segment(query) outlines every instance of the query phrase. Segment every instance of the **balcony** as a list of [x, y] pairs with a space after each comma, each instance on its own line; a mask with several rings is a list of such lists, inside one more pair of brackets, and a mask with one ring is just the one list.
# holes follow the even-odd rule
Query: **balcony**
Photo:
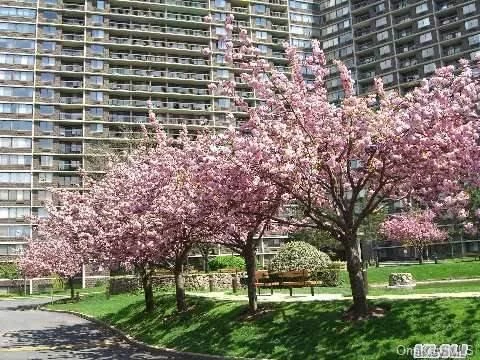
[[82, 120], [83, 116], [83, 114], [81, 113], [59, 113], [58, 115], [58, 119], [63, 120]]
[[370, 19], [371, 17], [368, 13], [366, 14], [364, 14], [360, 16], [355, 16], [354, 21], [355, 19], [355, 23], [358, 23], [366, 21]]
[[82, 86], [82, 81], [62, 81], [61, 84], [62, 87], [73, 88], [81, 88]]
[[270, 15], [271, 17], [278, 18], [286, 18], [288, 17], [287, 13], [282, 12], [278, 12], [272, 11]]
[[462, 52], [462, 49], [459, 47], [451, 47], [444, 49], [444, 55], [447, 56], [451, 56]]
[[84, 36], [80, 34], [65, 34], [65, 32], [62, 36], [62, 39], [65, 40], [78, 41], [82, 41], [84, 40]]
[[75, 18], [65, 18], [65, 16], [62, 20], [62, 24], [65, 25], [73, 25], [82, 26], [84, 25], [84, 21], [83, 19]]
[[440, 25], [445, 25], [456, 22], [460, 19], [459, 18], [458, 16], [450, 16], [445, 18], [439, 19]]
[[359, 59], [359, 65], [362, 65], [371, 63], [375, 61], [375, 58], [376, 57], [372, 56], [370, 57]]
[[411, 82], [416, 81], [420, 79], [420, 75], [416, 74], [411, 74], [413, 75], [409, 75], [403, 76], [403, 82]]
[[70, 72], [82, 72], [83, 70], [83, 66], [75, 64], [63, 65], [60, 66], [60, 70]]
[[77, 49], [62, 49], [61, 53], [62, 55], [71, 56], [83, 56], [83, 50]]
[[400, 65], [402, 67], [408, 67], [413, 66], [417, 64], [417, 60], [415, 59], [408, 59], [406, 60], [401, 62]]
[[64, 3], [62, 7], [63, 7], [63, 9], [73, 10], [82, 11], [84, 10], [84, 5], [69, 3]]
[[248, 8], [240, 7], [232, 7], [231, 10], [233, 12], [245, 14], [248, 14], [249, 10]]
[[82, 104], [83, 102], [83, 97], [60, 97], [60, 103], [65, 104]]
[[461, 30], [456, 32], [452, 32], [447, 34], [442, 34], [442, 40], [449, 40], [457, 38], [462, 36]]

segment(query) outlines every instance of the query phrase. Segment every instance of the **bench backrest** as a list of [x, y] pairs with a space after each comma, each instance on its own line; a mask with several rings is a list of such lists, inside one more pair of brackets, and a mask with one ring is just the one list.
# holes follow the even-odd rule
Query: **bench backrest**
[[294, 270], [292, 271], [279, 272], [271, 273], [272, 277], [273, 276], [280, 279], [292, 279], [307, 280], [310, 276], [310, 272], [306, 270]]
[[255, 278], [257, 282], [260, 280], [264, 279], [268, 279], [269, 277], [269, 275], [268, 270], [259, 270], [255, 272]]

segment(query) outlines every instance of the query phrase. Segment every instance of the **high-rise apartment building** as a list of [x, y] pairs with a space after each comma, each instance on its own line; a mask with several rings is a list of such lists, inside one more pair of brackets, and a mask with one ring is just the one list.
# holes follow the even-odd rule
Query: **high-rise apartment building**
[[[310, 1], [282, 0], [171, 0], [141, 1], [119, 0], [0, 0], [0, 257], [15, 255], [31, 231], [24, 219], [25, 215], [45, 216], [43, 203], [51, 197], [46, 187], [75, 187], [82, 182], [76, 170], [100, 171], [99, 162], [92, 160], [108, 146], [121, 147], [124, 141], [140, 134], [139, 124], [146, 121], [147, 103], [151, 99], [159, 120], [169, 132], [176, 133], [184, 124], [193, 129], [201, 127], [223, 128], [230, 125], [225, 115], [230, 110], [241, 113], [228, 99], [212, 95], [206, 87], [213, 80], [234, 78], [239, 81], [240, 70], [226, 66], [221, 50], [225, 45], [221, 37], [224, 33], [223, 22], [228, 12], [235, 15], [235, 25], [248, 29], [260, 52], [267, 57], [280, 69], [286, 69], [282, 45], [287, 40], [308, 54], [311, 38], [319, 38], [328, 57], [344, 59], [358, 80], [357, 89], [361, 94], [370, 91], [374, 76], [382, 76], [387, 87], [405, 91], [440, 66], [452, 63], [461, 57], [471, 58], [480, 45], [479, 1], [413, 0], [336, 0]], [[328, 83], [332, 102], [342, 97], [341, 85], [333, 67]], [[270, 238], [260, 248], [266, 254], [273, 253], [282, 241], [278, 238]], [[254, 94], [239, 83], [240, 90], [254, 102]], [[204, 57], [201, 50], [207, 46], [213, 49], [212, 55]], [[206, 14], [211, 14], [213, 23], [203, 21]]]

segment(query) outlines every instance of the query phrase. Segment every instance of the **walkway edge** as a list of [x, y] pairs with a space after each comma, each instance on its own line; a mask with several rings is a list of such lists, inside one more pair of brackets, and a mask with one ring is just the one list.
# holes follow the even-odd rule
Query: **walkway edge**
[[229, 357], [217, 355], [213, 355], [179, 351], [177, 350], [148, 344], [135, 338], [127, 333], [115, 327], [108, 323], [86, 314], [74, 311], [66, 310], [62, 310], [48, 309], [42, 306], [38, 310], [49, 312], [52, 312], [70, 314], [85, 319], [102, 327], [107, 328], [122, 338], [131, 345], [134, 345], [144, 350], [155, 352], [171, 353], [173, 355], [187, 356], [192, 358], [192, 360], [218, 360], [222, 359], [233, 360], [271, 360], [273, 359], [268, 359], [236, 357]]

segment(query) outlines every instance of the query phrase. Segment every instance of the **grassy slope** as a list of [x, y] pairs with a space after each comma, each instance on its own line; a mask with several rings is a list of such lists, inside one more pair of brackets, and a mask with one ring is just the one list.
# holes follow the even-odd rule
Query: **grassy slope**
[[368, 277], [369, 283], [384, 283], [388, 282], [388, 277], [390, 273], [397, 272], [407, 272], [412, 273], [413, 277], [418, 281], [429, 280], [458, 279], [467, 278], [480, 278], [480, 261], [450, 261], [448, 262], [442, 262], [438, 264], [408, 265], [389, 267], [384, 267], [376, 268], [371, 266], [368, 270]]
[[[349, 360], [376, 359], [389, 360], [410, 358], [396, 355], [397, 345], [412, 346], [417, 343], [468, 343], [480, 350], [480, 299], [429, 300], [421, 301], [399, 301], [384, 304], [393, 306], [386, 317], [356, 324], [346, 323], [340, 319], [342, 311], [348, 304], [344, 302], [286, 303], [267, 306], [272, 310], [255, 321], [238, 320], [246, 306], [238, 303], [218, 302], [200, 298], [188, 298], [190, 308], [187, 313], [179, 315], [175, 313], [175, 304], [173, 295], [159, 295], [157, 299], [158, 307], [154, 314], [147, 316], [143, 313], [142, 295], [116, 295], [107, 301], [103, 296], [96, 295], [83, 299], [80, 303], [53, 305], [58, 309], [68, 309], [90, 314], [103, 319], [149, 343], [184, 350], [206, 353], [280, 359], [336, 359]], [[468, 359], [480, 359], [480, 353]]]

